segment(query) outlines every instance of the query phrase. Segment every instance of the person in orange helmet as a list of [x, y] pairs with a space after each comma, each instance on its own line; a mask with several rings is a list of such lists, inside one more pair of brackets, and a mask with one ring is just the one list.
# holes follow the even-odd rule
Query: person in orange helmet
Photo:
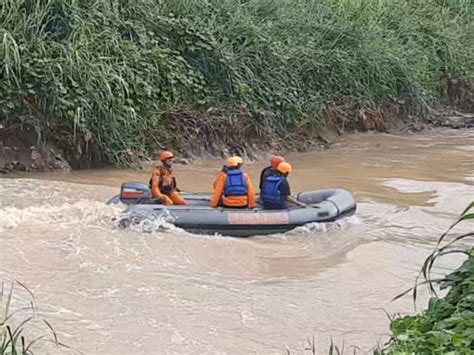
[[176, 179], [173, 174], [173, 161], [174, 155], [172, 152], [165, 150], [160, 153], [159, 158], [161, 165], [156, 166], [153, 172], [150, 180], [150, 184], [152, 195], [155, 199], [161, 200], [164, 205], [186, 205], [186, 201], [184, 199], [179, 193], [179, 188], [178, 190]]
[[226, 165], [218, 174], [214, 183], [214, 191], [209, 205], [214, 208], [220, 206], [232, 208], [256, 208], [256, 202], [254, 188], [250, 177], [242, 171], [241, 167], [243, 163], [242, 157], [234, 156], [227, 159]]
[[263, 183], [268, 176], [275, 175], [279, 163], [284, 162], [286, 161], [284, 157], [280, 156], [272, 156], [270, 160], [270, 166], [264, 168], [261, 173], [260, 177], [260, 181], [259, 185], [260, 193], [262, 193], [262, 191]]
[[288, 208], [288, 202], [297, 206], [305, 208], [309, 206], [301, 202], [291, 195], [290, 186], [287, 180], [288, 175], [292, 172], [292, 166], [286, 162], [280, 162], [277, 167], [274, 175], [268, 175], [264, 181], [261, 196], [261, 201], [265, 209], [284, 209]]

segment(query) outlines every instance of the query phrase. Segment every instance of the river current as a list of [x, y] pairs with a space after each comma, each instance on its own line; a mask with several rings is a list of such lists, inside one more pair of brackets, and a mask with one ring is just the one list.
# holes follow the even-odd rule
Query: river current
[[[50, 321], [62, 342], [74, 350], [59, 350], [47, 344], [36, 347], [38, 353], [129, 354], [254, 354], [303, 354], [309, 338], [315, 337], [316, 349], [324, 353], [332, 340], [339, 345], [356, 345], [365, 351], [385, 342], [389, 334], [387, 314], [414, 314], [413, 300], [408, 296], [392, 302], [393, 297], [411, 287], [425, 257], [431, 252], [439, 236], [474, 197], [474, 131], [437, 130], [414, 135], [358, 134], [347, 137], [330, 150], [288, 155], [294, 167], [290, 180], [293, 192], [338, 186], [350, 190], [359, 204], [355, 216], [332, 223], [309, 225], [282, 235], [238, 239], [216, 236], [195, 236], [158, 220], [126, 231], [115, 226], [114, 218], [120, 215], [124, 206], [107, 206], [104, 202], [117, 193], [122, 181], [148, 181], [151, 166], [140, 171], [111, 169], [65, 173], [19, 174], [0, 179], [0, 278], [7, 286], [12, 279], [20, 280], [34, 293], [39, 312]], [[181, 189], [194, 192], [210, 191], [213, 179], [223, 162], [213, 159], [175, 168]], [[259, 171], [266, 165], [264, 160], [244, 164], [257, 186]], [[439, 271], [459, 266], [460, 258], [453, 257], [442, 262]], [[427, 298], [424, 292], [417, 309], [425, 308]], [[20, 304], [25, 295], [17, 287]]]

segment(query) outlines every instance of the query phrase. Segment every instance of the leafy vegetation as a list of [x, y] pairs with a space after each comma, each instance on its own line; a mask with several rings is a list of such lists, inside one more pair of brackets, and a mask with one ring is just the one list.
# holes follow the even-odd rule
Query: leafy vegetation
[[[393, 320], [391, 324], [392, 340], [387, 353], [392, 354], [449, 354], [474, 354], [474, 247], [461, 244], [463, 240], [473, 239], [474, 231], [461, 235], [442, 245], [449, 231], [462, 221], [474, 219], [474, 200], [460, 217], [440, 239], [437, 247], [426, 260], [421, 271], [425, 279], [423, 283], [428, 285], [430, 290], [436, 297], [431, 299], [427, 310], [417, 316], [409, 316]], [[436, 260], [441, 256], [460, 253], [469, 257], [458, 269], [445, 277], [435, 280], [431, 279], [430, 272]], [[449, 289], [445, 297], [439, 299], [436, 295], [435, 284], [442, 289]], [[417, 293], [413, 292], [416, 301]], [[418, 282], [414, 289], [416, 292]]]
[[[88, 154], [90, 146], [97, 144], [109, 161], [122, 164], [133, 160], [133, 153], [181, 143], [192, 137], [205, 141], [219, 138], [220, 124], [229, 125], [228, 135], [250, 126], [257, 135], [264, 133], [282, 139], [303, 126], [311, 127], [317, 133], [329, 105], [339, 112], [343, 125], [348, 119], [345, 113], [356, 110], [362, 121], [368, 119], [363, 110], [376, 110], [388, 100], [397, 100], [412, 111], [421, 110], [426, 102], [437, 95], [437, 87], [440, 75], [472, 77], [473, 61], [473, 3], [469, 0], [428, 0], [421, 2], [402, 0], [153, 0], [2, 0], [0, 4], [0, 119], [5, 127], [16, 123], [32, 125], [41, 138], [49, 135], [65, 149], [72, 149], [77, 155]], [[165, 113], [195, 112], [192, 118], [177, 120]], [[207, 127], [218, 127], [211, 137], [205, 133]]]
[[[0, 355], [25, 355], [32, 354], [35, 347], [42, 342], [52, 342], [59, 346], [65, 347], [65, 345], [58, 342], [57, 336], [53, 328], [48, 321], [39, 316], [38, 314], [33, 295], [30, 290], [21, 283], [17, 281], [12, 283], [9, 291], [5, 293], [5, 287], [3, 282], [0, 287]], [[24, 292], [25, 290], [31, 300], [28, 306], [20, 307], [14, 307], [13, 302], [14, 287], [17, 283]], [[45, 326], [43, 334], [29, 340], [25, 339], [25, 332], [28, 333], [28, 326], [36, 322], [36, 328], [40, 328], [37, 324]]]

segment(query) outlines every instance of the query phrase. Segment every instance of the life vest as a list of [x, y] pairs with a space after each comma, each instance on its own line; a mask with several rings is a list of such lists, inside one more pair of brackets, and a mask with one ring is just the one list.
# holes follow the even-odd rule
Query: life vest
[[270, 166], [265, 168], [264, 168], [261, 173], [260, 178], [259, 188], [262, 194], [263, 186], [265, 180], [268, 176], [275, 175], [276, 173], [276, 171]]
[[[157, 169], [159, 169], [160, 175], [158, 186], [160, 190], [161, 193], [165, 194], [169, 194], [174, 190], [176, 189], [177, 185], [176, 179], [172, 174], [172, 170], [164, 168], [163, 166], [157, 166]], [[150, 188], [152, 187], [152, 183], [153, 175], [149, 182], [150, 184]]]
[[281, 185], [286, 178], [285, 176], [278, 174], [279, 175], [274, 175], [266, 177], [263, 184], [262, 197], [262, 201], [264, 206], [271, 207], [285, 207], [285, 199], [279, 189]]
[[248, 188], [244, 174], [241, 169], [224, 169], [227, 175], [226, 182], [224, 190], [224, 197], [231, 196], [246, 196], [248, 192]]

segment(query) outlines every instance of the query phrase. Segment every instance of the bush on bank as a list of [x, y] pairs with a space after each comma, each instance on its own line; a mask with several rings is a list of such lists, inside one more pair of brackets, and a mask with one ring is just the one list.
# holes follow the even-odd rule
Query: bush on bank
[[[387, 100], [396, 100], [415, 112], [438, 96], [438, 83], [441, 76], [472, 77], [473, 59], [473, 3], [468, 0], [430, 0], [420, 1], [398, 0], [238, 0], [3, 0], [0, 4], [0, 119], [5, 127], [20, 123], [34, 127], [40, 138], [48, 136], [65, 149], [71, 149], [79, 155], [87, 153], [89, 146], [97, 145], [108, 161], [118, 164], [128, 163], [135, 158], [130, 152], [143, 152], [183, 142], [182, 138], [199, 138], [202, 126], [212, 126], [236, 113], [238, 118], [230, 131], [243, 130], [244, 125], [280, 138], [308, 123], [318, 133], [322, 118], [320, 112], [332, 102], [344, 112], [347, 100], [361, 109], [376, 109]], [[184, 120], [178, 131], [165, 113], [196, 112], [192, 120]], [[208, 112], [218, 112], [209, 117]]]
[[[425, 261], [422, 271], [426, 283], [433, 293], [436, 287], [449, 290], [443, 298], [435, 297], [431, 298], [427, 310], [417, 315], [394, 319], [391, 324], [392, 338], [390, 346], [387, 353], [392, 354], [470, 354], [474, 353], [474, 248], [472, 242], [474, 231], [460, 235], [448, 241], [444, 241], [449, 231], [461, 221], [474, 220], [474, 200], [455, 223], [441, 238], [436, 249]], [[433, 280], [429, 274], [435, 262], [440, 258], [450, 254], [464, 254], [467, 258], [462, 265], [453, 272], [438, 280]], [[414, 297], [416, 301], [416, 291]]]
[[409, 353], [445, 354], [449, 353], [458, 354], [469, 354], [474, 352], [474, 247], [469, 252], [469, 259], [465, 261], [463, 265], [447, 277], [441, 284], [441, 288], [450, 288], [445, 298], [432, 298], [427, 310], [418, 315], [396, 319], [390, 324], [393, 336], [393, 342], [388, 353], [392, 354]]

